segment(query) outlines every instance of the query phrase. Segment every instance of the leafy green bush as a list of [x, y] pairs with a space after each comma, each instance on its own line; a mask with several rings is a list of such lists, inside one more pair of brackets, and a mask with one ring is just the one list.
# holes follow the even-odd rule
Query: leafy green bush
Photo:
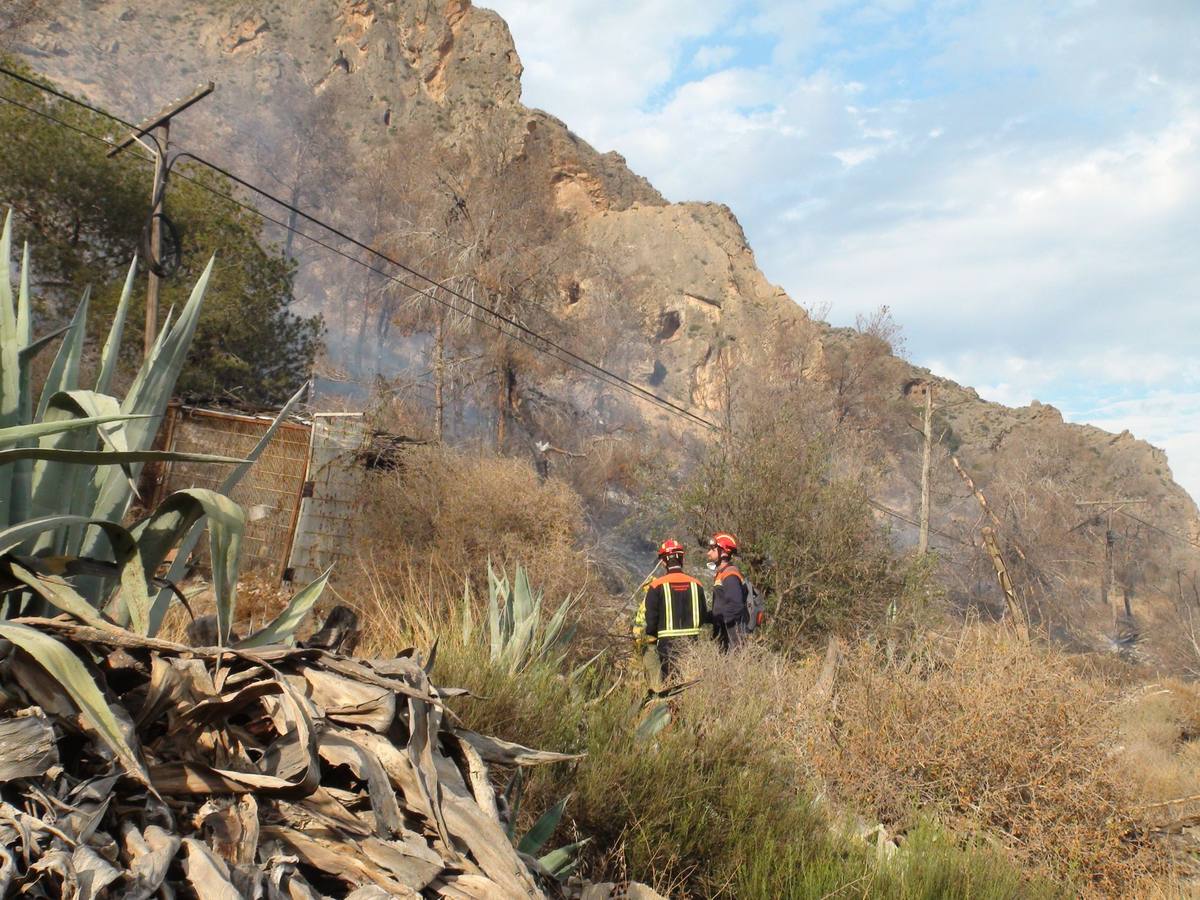
[[675, 517], [690, 532], [701, 537], [720, 529], [734, 532], [744, 548], [741, 563], [758, 586], [769, 591], [768, 606], [776, 645], [793, 648], [828, 631], [851, 631], [865, 624], [881, 624], [889, 605], [923, 593], [929, 577], [895, 552], [887, 533], [875, 520], [863, 467], [856, 460], [865, 452], [845, 424], [840, 425], [813, 397], [799, 390], [753, 398], [737, 409], [733, 439], [709, 445], [683, 491], [674, 498]]
[[[222, 265], [212, 273], [204, 312], [196, 328], [188, 363], [178, 377], [178, 392], [183, 396], [226, 399], [232, 394], [244, 402], [273, 406], [282, 403], [307, 378], [323, 327], [321, 320], [292, 313], [294, 263], [263, 239], [263, 221], [251, 211], [233, 205], [219, 195], [234, 195], [235, 185], [210, 170], [181, 161], [172, 171], [165, 211], [180, 230], [183, 248], [179, 272], [162, 284], [161, 309], [182, 306], [210, 256], [219, 253]], [[90, 285], [93, 295], [89, 327], [103, 329], [114, 315], [130, 259], [138, 252], [147, 215], [153, 167], [132, 158], [137, 147], [112, 161], [104, 157], [108, 146], [12, 104], [0, 104], [0, 196], [15, 209], [20, 221], [18, 236], [31, 241], [33, 265], [41, 277], [55, 286], [55, 297], [75, 297]], [[110, 140], [123, 136], [117, 123], [7, 78], [4, 93], [27, 107], [62, 120], [74, 128]], [[128, 309], [131, 327], [124, 340], [126, 361], [132, 367], [141, 350], [143, 285], [134, 285], [134, 302]], [[34, 74], [9, 57], [0, 55], [6, 65]]]

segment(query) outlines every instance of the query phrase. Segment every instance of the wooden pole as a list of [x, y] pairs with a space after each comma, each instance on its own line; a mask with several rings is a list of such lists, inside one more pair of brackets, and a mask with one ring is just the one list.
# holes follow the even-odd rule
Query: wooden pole
[[435, 382], [435, 426], [437, 442], [441, 443], [444, 439], [444, 419], [445, 343], [445, 312], [439, 314], [436, 324], [435, 339], [435, 362], [434, 366]]
[[998, 581], [1004, 595], [1010, 618], [1019, 636], [1023, 641], [1028, 642], [1030, 638], [1028, 622], [1016, 594], [1010, 579], [992, 528], [988, 526], [984, 526], [981, 531], [986, 548], [996, 573]]
[[[1109, 500], [1076, 501], [1076, 507], [1105, 507], [1106, 523], [1103, 569], [1101, 575], [1101, 604], [1108, 607], [1110, 603], [1110, 596], [1115, 575], [1114, 562], [1114, 554], [1115, 534], [1113, 530], [1113, 515], [1128, 505], [1146, 504], [1150, 500], [1143, 498], [1118, 498]], [[1098, 513], [1092, 515], [1074, 528], [1079, 528], [1094, 521]], [[1128, 596], [1125, 600], [1126, 615], [1130, 615]], [[1112, 609], [1115, 622], [1120, 616], [1118, 609]]]
[[1102, 602], [1107, 608], [1110, 602], [1110, 594], [1113, 577], [1113, 551], [1114, 537], [1112, 529], [1112, 510], [1110, 509], [1107, 515], [1104, 550], [1105, 548], [1104, 565], [1102, 573], [1101, 596]]
[[145, 311], [144, 334], [144, 358], [149, 358], [157, 336], [159, 297], [161, 278], [153, 269], [160, 264], [162, 250], [161, 219], [165, 194], [164, 185], [169, 137], [169, 118], [163, 122], [160, 130], [161, 142], [159, 151], [156, 155], [152, 194], [152, 206], [150, 242], [150, 254]]
[[[174, 101], [156, 115], [146, 120], [110, 149], [106, 156], [111, 159], [136, 142], [155, 153], [155, 170], [152, 191], [152, 214], [151, 223], [149, 273], [146, 302], [144, 337], [144, 355], [148, 358], [157, 334], [160, 278], [152, 269], [160, 263], [161, 249], [161, 235], [160, 222], [163, 209], [163, 196], [168, 164], [169, 127], [171, 119], [214, 91], [215, 87], [213, 81], [198, 87], [191, 95]], [[154, 149], [145, 143], [141, 138], [161, 128], [161, 141]]]
[[925, 404], [923, 430], [924, 440], [921, 479], [921, 501], [919, 523], [918, 553], [922, 555], [928, 553], [929, 531], [930, 484], [932, 427], [933, 385], [927, 381], [925, 385]]
[[[951, 455], [952, 464], [985, 513], [997, 529], [1001, 528], [1001, 522], [991, 508], [984, 494], [965, 470], [956, 456]], [[1027, 559], [1019, 544], [1014, 540], [1010, 540], [1013, 549], [1022, 560]]]

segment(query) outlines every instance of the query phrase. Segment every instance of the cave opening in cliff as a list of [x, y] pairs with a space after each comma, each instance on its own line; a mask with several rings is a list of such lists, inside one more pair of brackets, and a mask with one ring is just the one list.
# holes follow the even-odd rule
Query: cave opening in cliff
[[654, 340], [661, 342], [670, 339], [678, 330], [681, 327], [682, 321], [679, 311], [675, 310], [669, 310], [661, 314], [659, 329]]

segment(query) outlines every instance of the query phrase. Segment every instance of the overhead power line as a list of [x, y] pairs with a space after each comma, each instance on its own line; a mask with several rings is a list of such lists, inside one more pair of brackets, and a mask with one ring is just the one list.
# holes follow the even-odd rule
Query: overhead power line
[[[867, 498], [867, 503], [876, 510], [905, 523], [913, 527], [920, 527], [920, 522], [871, 498]], [[930, 527], [931, 532], [958, 544], [976, 549], [975, 545], [949, 533]]]
[[[190, 152], [182, 152], [174, 159], [188, 158], [369, 254], [399, 269], [431, 287], [421, 287], [378, 267], [231, 196], [193, 179], [188, 179], [213, 194], [394, 282], [529, 347], [595, 379], [653, 405], [659, 409], [715, 431], [721, 431], [720, 426], [668, 398], [647, 389], [571, 350], [553, 339], [396, 259], [219, 165]], [[111, 113], [1, 66], [0, 72], [33, 87], [128, 127], [135, 127]], [[112, 146], [114, 142], [8, 97], [0, 98], [78, 133]], [[449, 301], [441, 293], [447, 294], [468, 305], [474, 312]]]
[[123, 119], [108, 111], [101, 109], [75, 97], [58, 90], [51, 85], [38, 81], [1, 65], [0, 72], [16, 80], [104, 117], [117, 122], [129, 128], [135, 128], [134, 124]]
[[[414, 292], [425, 296], [467, 318], [547, 355], [566, 365], [615, 388], [629, 392], [629, 386], [639, 391], [638, 399], [646, 400], [666, 412], [683, 416], [710, 429], [719, 430], [718, 426], [660, 396], [644, 390], [613, 373], [574, 354], [568, 359], [558, 355], [554, 342], [544, 339], [553, 346], [548, 350], [531, 339], [541, 336], [528, 327], [517, 333], [509, 332], [495, 322], [463, 309], [431, 292], [428, 288], [421, 288], [299, 229], [182, 172], [175, 175], [218, 197], [354, 263], [386, 278]], [[0, 99], [88, 138], [112, 147], [117, 144], [110, 139], [90, 132], [34, 107], [29, 106], [1, 94]], [[220, 172], [225, 172], [193, 154], [180, 154]], [[153, 161], [140, 154], [136, 157], [145, 162]], [[376, 252], [377, 256], [391, 262], [390, 258]], [[489, 312], [488, 308], [476, 303], [475, 306]], [[89, 110], [96, 111], [94, 107], [83, 104]], [[580, 364], [576, 359], [584, 361], [589, 367]]]
[[1195, 542], [1184, 536], [1168, 530], [1147, 521], [1125, 510], [1118, 510], [1119, 513], [1153, 530], [1163, 534], [1196, 549], [1200, 549], [1200, 543]]

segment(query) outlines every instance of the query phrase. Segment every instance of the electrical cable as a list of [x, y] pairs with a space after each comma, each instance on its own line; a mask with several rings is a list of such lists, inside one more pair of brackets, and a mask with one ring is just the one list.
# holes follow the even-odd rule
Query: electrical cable
[[[281, 199], [213, 162], [186, 151], [176, 155], [171, 164], [186, 157], [372, 255], [431, 285], [434, 290], [450, 294], [514, 330], [510, 331], [491, 323], [493, 329], [598, 380], [711, 430], [720, 431], [720, 426], [674, 402], [642, 387], [586, 358], [509, 316], [504, 315], [363, 242], [334, 226]], [[329, 250], [388, 278], [415, 293], [422, 294], [456, 312], [482, 324], [490, 324], [430, 292], [429, 288], [420, 288], [326, 243], [194, 179], [188, 179], [223, 198]], [[29, 85], [131, 128], [136, 127], [114, 115], [0, 66], [0, 72]], [[77, 128], [61, 120], [8, 98], [4, 99], [77, 132], [110, 145], [114, 142]]]
[[[313, 216], [298, 207], [243, 179], [219, 165], [189, 152], [179, 154], [179, 158], [186, 156], [216, 172], [224, 177], [316, 225], [343, 240], [427, 283], [435, 290], [443, 291], [532, 338], [541, 341], [554, 350], [575, 361], [574, 368], [590, 373], [601, 373], [624, 385], [625, 389], [665, 409], [669, 407], [679, 414], [714, 431], [721, 430], [720, 426], [653, 392], [648, 390], [589, 360], [509, 316], [502, 314], [456, 290], [353, 237], [340, 229]], [[388, 276], [409, 289], [461, 312], [425, 289], [416, 287], [393, 276]], [[300, 236], [309, 236], [286, 224], [281, 225]], [[511, 337], [516, 335], [501, 331]], [[356, 258], [343, 253], [349, 259]]]
[[[652, 392], [585, 358], [512, 318], [496, 311], [395, 259], [216, 164], [186, 150], [175, 156], [170, 165], [186, 157], [364, 251], [431, 285], [434, 292], [441, 291], [458, 298], [502, 323], [498, 324], [457, 306], [425, 288], [418, 287], [401, 278], [326, 242], [181, 172], [179, 176], [212, 194], [317, 245], [388, 279], [415, 293], [425, 296], [461, 315], [488, 327], [612, 387], [617, 388], [650, 403], [663, 411], [678, 415], [714, 431], [722, 431], [721, 426], [698, 415], [666, 398]], [[106, 111], [0, 66], [0, 72], [18, 80], [132, 129], [136, 126]], [[0, 96], [4, 100], [85, 136], [112, 146], [115, 142], [81, 129], [42, 111], [6, 97]], [[868, 503], [877, 510], [913, 526], [919, 525], [914, 520], [869, 498]], [[964, 546], [975, 546], [957, 537], [933, 528], [930, 532]], [[1193, 546], [1199, 546], [1177, 535], [1163, 532]], [[134, 153], [137, 158], [148, 161], [146, 157]], [[1162, 531], [1149, 523], [1142, 522], [1149, 527]], [[502, 324], [516, 331], [505, 331]]]
[[1188, 538], [1155, 525], [1123, 509], [1118, 509], [1117, 512], [1143, 525], [1181, 542], [1196, 549], [1200, 549], [1200, 543], [1194, 542]]
[[136, 129], [135, 125], [107, 111], [91, 105], [84, 101], [58, 90], [50, 85], [40, 82], [0, 65], [0, 72], [12, 78], [104, 117], [112, 120], [131, 129]]
[[[867, 498], [867, 503], [878, 511], [904, 522], [914, 527], [920, 527], [917, 521], [870, 498]], [[940, 530], [930, 527], [930, 532], [967, 547], [978, 549], [975, 545]]]
[[[502, 326], [467, 309], [462, 309], [454, 304], [383, 269], [357, 257], [314, 236], [288, 225], [285, 221], [277, 219], [249, 204], [242, 202], [182, 173], [177, 174], [205, 190], [309, 241], [368, 270], [390, 280], [415, 293], [425, 296], [462, 316], [494, 330], [502, 335], [525, 345], [614, 388], [628, 392], [623, 379], [605, 370], [593, 371], [538, 344], [526, 334], [506, 331]], [[681, 408], [651, 393], [651, 397], [637, 397], [651, 403], [665, 412], [678, 415]], [[683, 409], [688, 417], [707, 427], [717, 430], [717, 426]], [[537, 333], [526, 329], [530, 333], [537, 337]]]

